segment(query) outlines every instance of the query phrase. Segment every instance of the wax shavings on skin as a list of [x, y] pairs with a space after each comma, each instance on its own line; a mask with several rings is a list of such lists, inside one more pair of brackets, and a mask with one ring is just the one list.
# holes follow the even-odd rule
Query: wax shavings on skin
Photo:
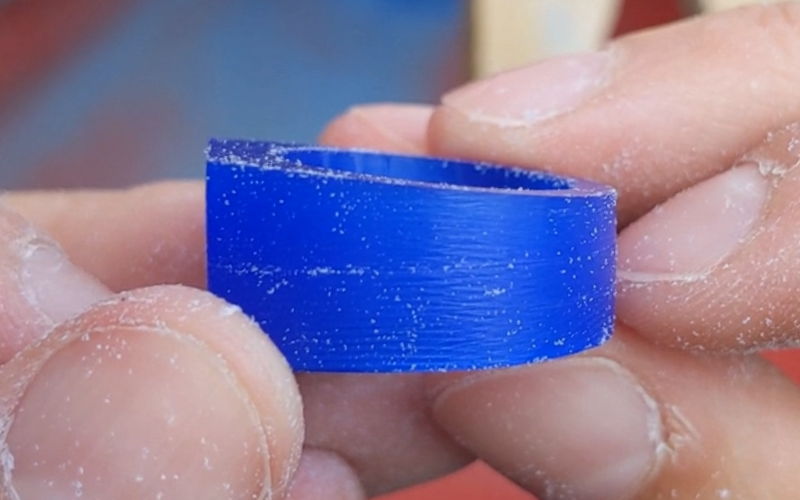
[[[125, 334], [144, 334], [170, 337], [179, 341], [184, 346], [193, 349], [207, 350], [207, 348], [193, 338], [173, 331], [142, 327], [121, 333], [118, 327], [99, 327], [85, 332], [76, 338], [74, 333], [64, 332], [60, 334], [62, 342], [95, 342], [94, 348], [88, 354], [92, 358], [83, 360], [87, 368], [84, 378], [89, 381], [94, 375], [95, 370], [88, 365], [98, 367], [110, 363], [125, 362], [123, 354], [129, 346], [128, 339]], [[205, 359], [216, 365], [233, 390], [238, 394], [237, 398], [246, 408], [259, 433], [258, 449], [265, 450], [268, 429], [262, 428], [254, 406], [223, 359], [209, 352]], [[165, 362], [157, 365], [171, 367], [179, 374], [183, 374], [185, 370], [179, 354], [165, 354]], [[174, 426], [176, 415], [167, 404], [162, 417], [167, 427]], [[151, 455], [150, 450], [145, 448], [141, 457], [143, 461], [160, 460], [159, 455]], [[160, 481], [181, 481], [179, 474], [162, 475]], [[116, 403], [112, 391], [100, 401], [109, 404]], [[76, 488], [75, 484], [80, 484], [81, 492], [87, 483], [82, 479], [76, 479], [69, 484]], [[175, 445], [170, 436], [163, 445], [167, 448]], [[77, 476], [83, 475], [83, 467], [75, 464]], [[152, 353], [154, 361], [161, 356], [161, 352]], [[107, 436], [112, 440], [118, 437], [112, 432]], [[75, 468], [69, 463], [63, 463], [64, 468]], [[210, 466], [211, 460], [206, 457], [205, 464]], [[103, 339], [110, 334], [114, 336], [107, 341]], [[11, 474], [11, 470], [5, 469], [7, 477]], [[251, 447], [242, 451], [246, 455]], [[146, 478], [152, 485], [153, 478]], [[80, 446], [80, 442], [76, 441], [74, 446]], [[128, 370], [128, 376], [133, 374]], [[213, 405], [210, 410], [214, 410]]]
[[697, 429], [685, 415], [680, 410], [676, 405], [665, 405], [663, 408], [663, 417], [667, 430], [666, 437], [662, 442], [660, 446], [661, 452], [670, 456], [674, 462], [680, 453], [680, 449], [693, 443], [699, 443], [701, 438]]
[[[799, 163], [794, 164], [789, 166], [780, 164], [769, 160], [762, 160], [757, 162], [759, 171], [763, 176], [768, 177], [772, 176], [780, 179], [786, 176], [787, 173], [796, 167]], [[778, 183], [778, 180], [773, 181]]]

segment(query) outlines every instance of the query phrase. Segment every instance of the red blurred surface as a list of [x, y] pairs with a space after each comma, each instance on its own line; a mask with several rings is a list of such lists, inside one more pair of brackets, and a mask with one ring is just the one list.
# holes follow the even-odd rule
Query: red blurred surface
[[681, 18], [681, 12], [679, 6], [679, 0], [625, 0], [624, 5], [620, 14], [615, 32], [617, 35], [623, 34], [672, 21]]
[[[414, 488], [382, 497], [381, 500], [533, 500], [533, 496], [523, 491], [493, 471], [483, 464], [476, 464], [457, 473], [434, 482], [418, 486]], [[675, 0], [627, 0], [619, 20], [616, 33], [621, 34], [678, 19], [681, 15]], [[764, 356], [777, 365], [800, 384], [800, 350], [788, 352], [770, 353]]]

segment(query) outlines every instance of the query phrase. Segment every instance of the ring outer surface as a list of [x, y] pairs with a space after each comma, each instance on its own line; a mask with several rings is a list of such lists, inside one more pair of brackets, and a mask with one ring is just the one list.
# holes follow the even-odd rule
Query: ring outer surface
[[243, 140], [212, 140], [207, 151], [207, 249], [209, 290], [236, 305], [257, 321], [296, 371], [327, 372], [405, 372], [471, 370], [509, 367], [571, 355], [603, 344], [613, 332], [616, 252], [616, 192], [608, 186], [531, 170], [438, 158], [402, 156], [366, 151]]

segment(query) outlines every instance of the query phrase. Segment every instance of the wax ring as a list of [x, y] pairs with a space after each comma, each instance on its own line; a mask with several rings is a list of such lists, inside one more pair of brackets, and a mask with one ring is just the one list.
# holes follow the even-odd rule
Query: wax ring
[[214, 141], [207, 150], [207, 246], [209, 290], [234, 304], [256, 320], [297, 371], [376, 372], [472, 370], [514, 366], [572, 354], [604, 343], [613, 330], [616, 244], [615, 193], [611, 187], [536, 171], [445, 159], [391, 155], [374, 152], [251, 141]]

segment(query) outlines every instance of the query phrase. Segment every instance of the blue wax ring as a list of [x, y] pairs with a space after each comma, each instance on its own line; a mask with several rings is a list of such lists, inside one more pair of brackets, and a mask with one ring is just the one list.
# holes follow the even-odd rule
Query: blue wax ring
[[297, 371], [384, 372], [469, 370], [507, 367], [569, 355], [604, 343], [613, 330], [616, 243], [615, 192], [611, 187], [535, 171], [443, 159], [391, 155], [372, 152], [250, 141], [212, 141], [207, 152], [207, 240], [209, 289], [254, 317]]

